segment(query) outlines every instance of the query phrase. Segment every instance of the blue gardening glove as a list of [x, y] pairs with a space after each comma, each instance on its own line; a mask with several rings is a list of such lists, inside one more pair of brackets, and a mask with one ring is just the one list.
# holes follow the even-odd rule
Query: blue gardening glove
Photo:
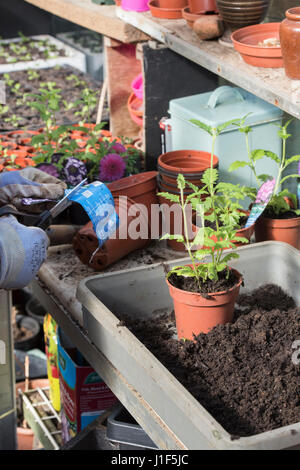
[[47, 236], [44, 231], [36, 227], [26, 227], [19, 223], [13, 215], [0, 217], [0, 288], [7, 289], [23, 288], [27, 285], [34, 279], [42, 264], [46, 258], [49, 241]]

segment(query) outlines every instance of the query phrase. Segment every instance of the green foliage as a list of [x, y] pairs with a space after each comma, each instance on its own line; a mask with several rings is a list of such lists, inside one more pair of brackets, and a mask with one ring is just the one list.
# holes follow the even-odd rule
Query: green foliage
[[[278, 170], [273, 194], [266, 209], [267, 214], [278, 216], [285, 212], [293, 210], [297, 213], [297, 197], [287, 190], [280, 191], [279, 189], [285, 181], [291, 178], [298, 178], [299, 174], [290, 174], [286, 176], [282, 176], [284, 172], [292, 163], [300, 161], [300, 155], [295, 155], [291, 157], [287, 158], [286, 153], [286, 140], [292, 136], [288, 132], [288, 128], [292, 120], [287, 121], [283, 126], [279, 126], [278, 135], [282, 141], [282, 156], [281, 158], [273, 152], [268, 150], [258, 149], [251, 151], [249, 146], [248, 135], [251, 131], [251, 127], [245, 127], [245, 118], [239, 124], [240, 131], [245, 133], [247, 150], [248, 152], [248, 160], [244, 161], [236, 161], [229, 167], [229, 171], [234, 171], [248, 166], [253, 173], [257, 183], [257, 187], [259, 187], [265, 182], [272, 179], [271, 175], [264, 174], [258, 175], [256, 165], [258, 161], [264, 158], [268, 158], [277, 164]], [[288, 201], [289, 199], [293, 202], [294, 210], [290, 205]], [[255, 200], [255, 192], [253, 192], [252, 199]]]

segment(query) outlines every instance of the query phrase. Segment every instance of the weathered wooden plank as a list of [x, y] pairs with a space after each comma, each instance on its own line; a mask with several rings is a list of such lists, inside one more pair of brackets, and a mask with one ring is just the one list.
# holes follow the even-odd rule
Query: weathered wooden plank
[[110, 45], [111, 41], [105, 40], [105, 53], [106, 69], [108, 80], [108, 100], [110, 115], [110, 130], [114, 136], [124, 136], [137, 139], [140, 129], [140, 127], [132, 121], [127, 107], [127, 103], [131, 90], [131, 83], [133, 79], [141, 70], [141, 65], [140, 61], [136, 59], [136, 49], [134, 44], [125, 44], [119, 43]]
[[130, 43], [148, 39], [144, 33], [117, 18], [115, 14], [116, 7], [113, 5], [98, 5], [89, 0], [24, 0], [29, 3], [53, 14], [70, 21], [76, 24], [97, 32], [125, 43]]

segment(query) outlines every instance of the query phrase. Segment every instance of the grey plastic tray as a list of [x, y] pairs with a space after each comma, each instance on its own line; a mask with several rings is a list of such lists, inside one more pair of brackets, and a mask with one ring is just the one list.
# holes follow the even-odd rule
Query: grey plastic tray
[[[166, 429], [172, 432], [176, 438], [173, 442], [178, 442], [178, 448], [197, 449], [273, 449], [300, 448], [300, 423], [284, 427], [249, 437], [231, 440], [230, 435], [220, 425], [201, 405], [127, 328], [120, 325], [117, 313], [124, 312], [134, 317], [155, 318], [155, 314], [172, 310], [172, 303], [165, 281], [165, 275], [170, 266], [178, 265], [178, 261], [167, 263], [161, 263], [151, 266], [95, 276], [82, 281], [78, 289], [78, 298], [83, 305], [84, 323], [91, 340], [106, 358], [125, 378], [132, 388], [140, 394], [145, 403], [145, 408], [150, 407], [162, 421], [159, 433], [148, 433], [155, 443], [161, 447], [167, 441]], [[245, 283], [244, 291], [256, 288], [267, 282], [277, 283], [293, 297], [300, 306], [300, 251], [286, 244], [278, 242], [264, 242], [237, 249], [241, 257], [230, 264], [235, 267], [244, 275]]]
[[142, 428], [142, 427], [123, 416], [123, 414], [127, 414], [126, 409], [120, 405], [109, 417], [107, 421], [107, 439], [112, 442], [118, 443], [120, 450], [136, 450], [157, 449], [157, 447]]

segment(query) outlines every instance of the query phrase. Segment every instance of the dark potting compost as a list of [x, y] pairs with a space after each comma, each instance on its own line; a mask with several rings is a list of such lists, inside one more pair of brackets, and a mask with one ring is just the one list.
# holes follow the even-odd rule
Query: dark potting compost
[[177, 288], [185, 291], [198, 293], [203, 294], [214, 292], [221, 292], [229, 290], [237, 284], [238, 280], [234, 272], [225, 270], [218, 274], [220, 275], [218, 281], [213, 281], [208, 279], [203, 283], [201, 282], [200, 290], [197, 281], [195, 277], [187, 277], [179, 276], [175, 273], [172, 273], [168, 279], [173, 286]]
[[178, 341], [174, 335], [176, 330], [173, 316], [165, 313], [155, 320], [135, 320], [125, 315], [120, 317], [134, 334], [231, 435], [232, 439], [253, 435], [300, 422], [300, 367], [292, 362], [292, 345], [295, 340], [300, 338], [300, 308], [296, 308], [294, 301], [280, 287], [269, 284], [251, 292], [240, 296], [236, 306], [233, 323], [217, 326], [207, 334], [200, 334], [195, 341]]

